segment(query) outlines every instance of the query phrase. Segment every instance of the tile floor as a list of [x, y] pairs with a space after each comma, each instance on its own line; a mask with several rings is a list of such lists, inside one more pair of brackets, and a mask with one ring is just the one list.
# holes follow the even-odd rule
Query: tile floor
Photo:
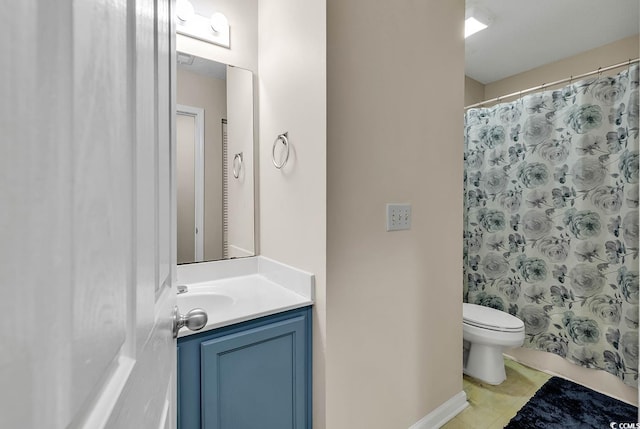
[[510, 359], [505, 358], [505, 363], [507, 379], [501, 385], [495, 386], [484, 383], [465, 375], [463, 382], [463, 388], [467, 395], [468, 407], [454, 418], [442, 427], [442, 429], [502, 429], [515, 415], [519, 410], [551, 376], [547, 374], [522, 365]]

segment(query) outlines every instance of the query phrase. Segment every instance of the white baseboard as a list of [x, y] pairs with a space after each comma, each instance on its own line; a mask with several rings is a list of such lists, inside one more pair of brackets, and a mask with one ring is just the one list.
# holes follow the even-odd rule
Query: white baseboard
[[419, 421], [412, 425], [409, 429], [438, 429], [462, 411], [468, 406], [467, 397], [465, 392], [461, 391], [424, 417]]

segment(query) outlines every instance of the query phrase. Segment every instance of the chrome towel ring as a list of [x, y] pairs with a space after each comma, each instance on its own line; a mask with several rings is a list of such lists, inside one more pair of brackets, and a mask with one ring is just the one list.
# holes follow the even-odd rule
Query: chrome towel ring
[[233, 161], [233, 175], [235, 179], [239, 178], [241, 169], [242, 169], [243, 163], [243, 152], [242, 152], [235, 154]]
[[[274, 142], [272, 150], [272, 159], [274, 166], [278, 169], [282, 169], [286, 165], [289, 158], [290, 150], [288, 139], [288, 132], [279, 135]], [[284, 159], [280, 164], [276, 160], [275, 152], [278, 142], [281, 142], [284, 146], [285, 155]]]

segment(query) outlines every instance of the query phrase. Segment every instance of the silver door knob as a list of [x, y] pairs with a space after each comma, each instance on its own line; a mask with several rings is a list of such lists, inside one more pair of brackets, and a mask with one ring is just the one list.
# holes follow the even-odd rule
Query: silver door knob
[[180, 328], [186, 327], [190, 330], [195, 331], [202, 329], [206, 324], [208, 320], [208, 316], [205, 310], [198, 308], [193, 309], [184, 315], [179, 312], [178, 306], [174, 306], [173, 331], [173, 337], [177, 338]]

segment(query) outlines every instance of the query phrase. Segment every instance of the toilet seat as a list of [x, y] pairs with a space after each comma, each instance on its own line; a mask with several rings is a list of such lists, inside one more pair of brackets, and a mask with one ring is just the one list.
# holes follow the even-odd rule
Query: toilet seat
[[483, 329], [501, 332], [518, 332], [524, 330], [524, 324], [522, 320], [505, 312], [488, 307], [467, 303], [463, 303], [463, 323]]

